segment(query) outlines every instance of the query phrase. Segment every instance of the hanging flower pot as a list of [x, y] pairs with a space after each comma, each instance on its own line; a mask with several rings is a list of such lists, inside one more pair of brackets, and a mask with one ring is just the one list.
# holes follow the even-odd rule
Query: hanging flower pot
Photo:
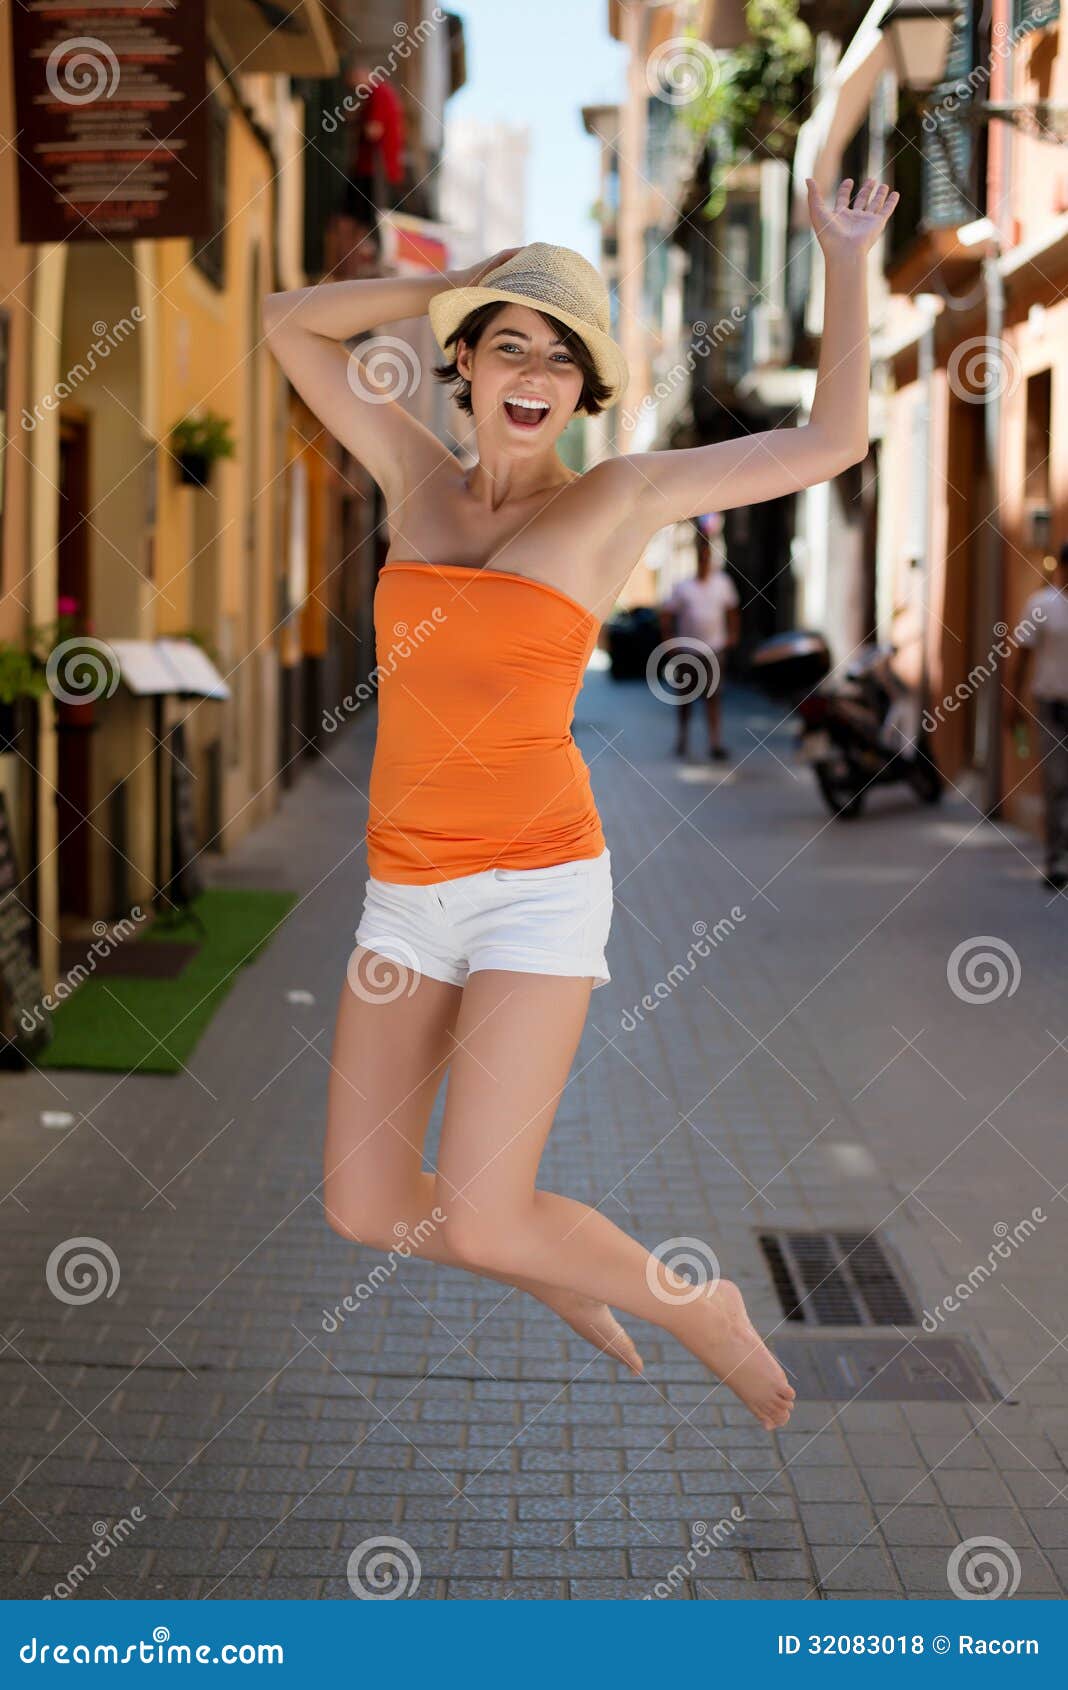
[[207, 487], [209, 480], [212, 460], [205, 452], [181, 451], [176, 454], [179, 478], [184, 484], [193, 484]]
[[180, 481], [186, 484], [207, 488], [216, 459], [234, 457], [235, 447], [228, 419], [210, 411], [199, 414], [191, 414], [175, 424], [171, 431], [169, 445], [176, 462]]

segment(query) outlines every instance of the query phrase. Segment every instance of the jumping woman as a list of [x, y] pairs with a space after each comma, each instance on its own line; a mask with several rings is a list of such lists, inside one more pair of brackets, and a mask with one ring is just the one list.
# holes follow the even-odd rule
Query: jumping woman
[[[847, 178], [830, 206], [808, 181], [809, 216], [826, 261], [824, 324], [811, 420], [716, 445], [616, 456], [577, 474], [557, 455], [557, 440], [576, 411], [592, 415], [619, 401], [628, 377], [599, 274], [577, 252], [537, 242], [433, 280], [416, 277], [339, 281], [267, 297], [264, 324], [275, 357], [314, 413], [374, 478], [386, 500], [389, 548], [375, 591], [379, 723], [370, 781], [365, 898], [335, 1025], [324, 1154], [324, 1215], [342, 1237], [472, 1270], [528, 1292], [598, 1348], [640, 1374], [643, 1363], [613, 1309], [664, 1328], [738, 1396], [766, 1430], [785, 1425], [796, 1393], [750, 1322], [738, 1286], [723, 1277], [696, 1288], [593, 1207], [535, 1185], [540, 1160], [581, 1035], [592, 990], [610, 979], [604, 953], [612, 911], [612, 867], [584, 764], [570, 731], [575, 701], [600, 627], [656, 530], [699, 514], [767, 500], [830, 479], [867, 456], [869, 365], [865, 259], [899, 198], [869, 178], [854, 198]], [[436, 370], [472, 419], [478, 460], [465, 472], [441, 440], [352, 366], [346, 340], [425, 312], [447, 361]], [[436, 1172], [422, 1169], [426, 1128], [444, 1072], [449, 1076]]]

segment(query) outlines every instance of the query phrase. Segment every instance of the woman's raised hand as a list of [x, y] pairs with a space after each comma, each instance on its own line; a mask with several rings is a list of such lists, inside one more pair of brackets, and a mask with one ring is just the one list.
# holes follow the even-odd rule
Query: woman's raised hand
[[899, 194], [871, 178], [866, 179], [856, 194], [855, 203], [850, 206], [853, 178], [844, 179], [839, 185], [833, 206], [827, 204], [813, 179], [807, 177], [809, 211], [813, 230], [826, 258], [838, 254], [861, 256], [869, 250], [885, 226], [898, 202]]
[[505, 262], [521, 250], [521, 246], [502, 250], [463, 269], [451, 270], [447, 273], [448, 281], [455, 287], [467, 287], [477, 285], [487, 273]]

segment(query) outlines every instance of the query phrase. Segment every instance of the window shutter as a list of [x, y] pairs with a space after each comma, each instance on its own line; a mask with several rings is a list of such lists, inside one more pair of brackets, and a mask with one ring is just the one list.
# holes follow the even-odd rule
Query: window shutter
[[1012, 33], [1015, 40], [1032, 31], [1042, 28], [1059, 17], [1060, 9], [1060, 0], [1013, 0], [1012, 14], [1013, 18]]

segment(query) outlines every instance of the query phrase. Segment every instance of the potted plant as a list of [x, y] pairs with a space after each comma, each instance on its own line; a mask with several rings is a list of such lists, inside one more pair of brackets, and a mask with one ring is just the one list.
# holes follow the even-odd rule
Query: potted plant
[[48, 689], [47, 666], [48, 655], [55, 646], [74, 635], [77, 628], [77, 601], [69, 597], [61, 597], [58, 602], [58, 616], [48, 624], [30, 626], [25, 647], [5, 641], [0, 642], [0, 750], [13, 749], [16, 736], [26, 724], [24, 706], [39, 699]]
[[726, 177], [738, 159], [769, 157], [788, 159], [811, 102], [814, 43], [810, 29], [798, 16], [798, 0], [746, 0], [744, 11], [750, 38], [731, 50], [717, 55], [717, 74], [708, 78], [701, 95], [681, 108], [681, 119], [704, 140], [714, 137], [712, 181], [703, 216], [710, 219], [720, 216], [726, 201]]
[[212, 467], [217, 459], [234, 457], [235, 443], [231, 434], [229, 420], [208, 409], [200, 414], [190, 414], [175, 424], [170, 435], [170, 449], [177, 461], [180, 480], [188, 484], [207, 487]]

